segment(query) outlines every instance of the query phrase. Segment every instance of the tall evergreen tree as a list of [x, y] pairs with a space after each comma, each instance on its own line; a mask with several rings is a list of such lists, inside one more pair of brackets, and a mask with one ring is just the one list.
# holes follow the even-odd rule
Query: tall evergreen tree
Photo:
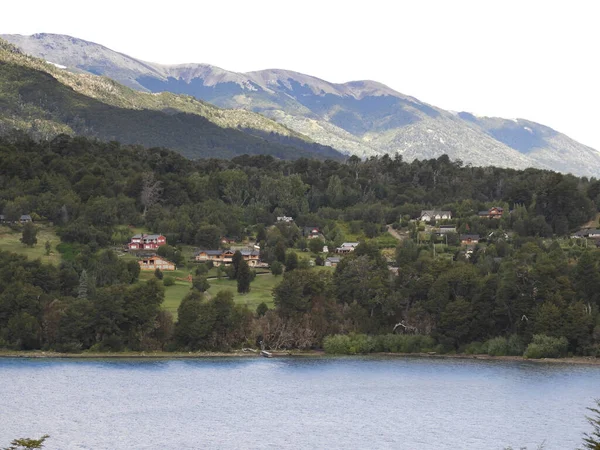
[[23, 227], [22, 236], [20, 240], [24, 244], [32, 248], [37, 242], [37, 230], [34, 224], [28, 221]]
[[237, 274], [237, 289], [238, 293], [248, 293], [250, 290], [251, 275], [249, 266], [246, 261], [242, 259], [239, 264]]

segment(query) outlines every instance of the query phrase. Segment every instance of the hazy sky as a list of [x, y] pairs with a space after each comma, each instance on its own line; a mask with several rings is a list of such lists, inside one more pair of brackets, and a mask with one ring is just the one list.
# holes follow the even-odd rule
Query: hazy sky
[[163, 63], [204, 62], [237, 72], [282, 67], [336, 82], [364, 79], [379, 81], [401, 92], [445, 109], [509, 118], [526, 118], [552, 127], [600, 151], [600, 118], [596, 112], [600, 103], [599, 25], [600, 5], [599, 1], [469, 0], [352, 1], [274, 0], [161, 1], [115, 0], [90, 1], [56, 0], [21, 0], [1, 2], [0, 33], [32, 34], [39, 32], [66, 34], [92, 41], [141, 59]]

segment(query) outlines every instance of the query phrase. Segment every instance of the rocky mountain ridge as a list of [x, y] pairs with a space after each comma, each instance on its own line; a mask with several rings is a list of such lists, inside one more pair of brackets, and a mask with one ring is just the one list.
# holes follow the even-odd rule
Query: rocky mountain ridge
[[600, 153], [546, 126], [522, 119], [513, 120], [499, 118], [479, 117], [465, 112], [457, 113], [444, 110], [399, 93], [380, 83], [372, 81], [358, 81], [336, 84], [312, 76], [285, 70], [273, 69], [244, 73], [237, 73], [206, 64], [164, 65], [142, 61], [114, 51], [100, 45], [63, 35], [38, 34], [31, 36], [8, 35], [2, 36], [26, 52], [67, 67], [72, 70], [104, 75], [134, 89], [153, 93], [166, 92], [189, 95], [224, 108], [242, 109], [259, 113], [321, 144], [331, 146], [345, 153], [361, 156], [400, 154], [407, 160], [437, 157], [443, 154], [476, 166], [493, 165], [518, 169], [535, 167], [588, 176], [600, 176]]

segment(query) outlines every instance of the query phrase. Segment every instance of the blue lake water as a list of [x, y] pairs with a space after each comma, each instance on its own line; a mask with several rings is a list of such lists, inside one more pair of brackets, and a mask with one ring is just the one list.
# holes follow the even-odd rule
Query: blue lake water
[[545, 450], [578, 448], [583, 433], [591, 430], [585, 420], [586, 410], [600, 394], [600, 366], [446, 359], [359, 357], [353, 358], [225, 358], [190, 360], [108, 360], [0, 359], [0, 449], [16, 437], [37, 437], [49, 433], [46, 449], [437, 449], [502, 449], [507, 447], [535, 449], [543, 442]]

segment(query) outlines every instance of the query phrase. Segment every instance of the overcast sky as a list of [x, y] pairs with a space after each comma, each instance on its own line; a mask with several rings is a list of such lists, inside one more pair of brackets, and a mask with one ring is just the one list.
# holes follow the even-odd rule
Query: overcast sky
[[98, 43], [140, 59], [162, 63], [206, 62], [232, 71], [247, 71], [271, 68], [295, 70], [334, 82], [368, 79], [379, 81], [400, 92], [445, 109], [509, 118], [526, 118], [552, 127], [600, 151], [600, 118], [596, 112], [600, 101], [600, 68], [598, 47], [600, 43], [600, 1], [472, 0], [349, 1], [313, 0], [197, 1], [104, 0], [100, 1], [66, 0], [20, 0], [1, 3], [0, 33], [31, 34], [41, 32], [66, 34]]

